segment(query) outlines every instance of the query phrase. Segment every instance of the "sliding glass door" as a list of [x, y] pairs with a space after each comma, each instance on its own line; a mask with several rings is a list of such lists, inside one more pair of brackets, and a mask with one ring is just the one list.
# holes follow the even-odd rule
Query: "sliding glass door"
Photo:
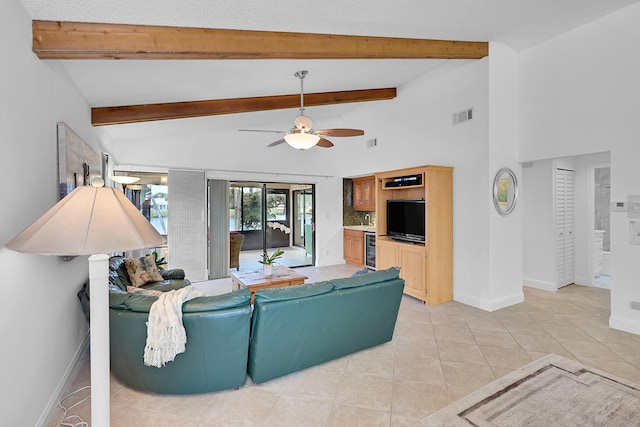
[[314, 240], [314, 232], [313, 209], [314, 203], [313, 192], [311, 188], [307, 188], [293, 191], [294, 204], [293, 209], [293, 215], [294, 219], [293, 226], [293, 246], [305, 248], [305, 257], [313, 258]]
[[279, 262], [281, 266], [296, 267], [314, 264], [313, 195], [314, 185], [301, 184], [246, 182], [231, 182], [229, 195], [229, 208], [230, 232], [244, 235], [240, 256], [240, 270], [261, 268], [258, 261], [265, 250], [269, 255], [278, 248], [286, 252]]

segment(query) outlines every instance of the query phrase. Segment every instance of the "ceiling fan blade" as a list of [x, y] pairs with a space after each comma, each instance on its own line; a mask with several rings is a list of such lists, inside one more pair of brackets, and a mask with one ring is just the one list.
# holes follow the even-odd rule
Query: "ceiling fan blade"
[[240, 129], [237, 131], [252, 132], [258, 132], [275, 133], [286, 134], [290, 132], [286, 131], [268, 130], [244, 129]]
[[330, 141], [324, 138], [320, 138], [320, 139], [316, 145], [323, 148], [329, 148], [335, 145]]
[[332, 129], [327, 129], [315, 131], [317, 135], [337, 137], [344, 137], [359, 136], [364, 135], [364, 131], [357, 129], [337, 128]]
[[273, 142], [266, 147], [272, 147], [278, 145], [279, 145], [286, 142], [284, 139], [279, 139], [281, 140], [278, 140], [274, 142]]

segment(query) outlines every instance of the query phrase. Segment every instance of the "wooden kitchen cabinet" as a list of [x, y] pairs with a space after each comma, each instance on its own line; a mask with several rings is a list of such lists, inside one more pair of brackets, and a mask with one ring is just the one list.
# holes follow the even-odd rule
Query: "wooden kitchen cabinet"
[[427, 299], [427, 284], [426, 280], [427, 256], [424, 245], [398, 242], [383, 239], [377, 242], [378, 256], [376, 261], [378, 269], [386, 269], [392, 267], [400, 267], [400, 277], [405, 280], [405, 284], [404, 293], [424, 301]]
[[427, 254], [424, 246], [411, 244], [401, 244], [398, 251], [399, 263], [402, 267], [401, 272], [401, 276], [405, 281], [405, 288], [404, 292], [409, 295], [424, 301], [427, 296], [426, 265]]
[[346, 263], [352, 265], [362, 268], [364, 267], [364, 232], [358, 230], [344, 229], [344, 258]]
[[399, 267], [398, 249], [398, 245], [394, 242], [390, 240], [378, 239], [376, 243], [376, 269], [381, 270], [387, 269], [391, 267]]
[[375, 185], [375, 176], [366, 176], [368, 177], [353, 178], [353, 184], [354, 188], [353, 195], [353, 202], [354, 210], [359, 211], [375, 211], [375, 198], [376, 194]]

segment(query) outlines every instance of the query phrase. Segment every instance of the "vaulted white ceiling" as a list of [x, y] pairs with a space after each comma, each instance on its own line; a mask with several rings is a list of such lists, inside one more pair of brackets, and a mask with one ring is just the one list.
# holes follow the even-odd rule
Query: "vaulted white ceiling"
[[[501, 41], [518, 52], [639, 0], [387, 0], [351, 1], [338, 0], [318, 1], [273, 0], [269, 1], [197, 0], [20, 0], [31, 17], [38, 20], [74, 21], [296, 32], [418, 38], [470, 41]], [[401, 88], [406, 81], [439, 68], [455, 66], [460, 60], [386, 60], [60, 60], [92, 107], [290, 94], [299, 92], [299, 81], [292, 75], [296, 70], [306, 69], [311, 72], [305, 81], [305, 93], [393, 87]], [[158, 135], [182, 135], [219, 129], [248, 128], [279, 129], [292, 122], [297, 111], [286, 110], [109, 126], [105, 131], [114, 142]], [[314, 119], [336, 117], [358, 106], [358, 103], [309, 108], [308, 112]], [[274, 138], [257, 136], [262, 143]], [[328, 118], [322, 127], [334, 127]]]

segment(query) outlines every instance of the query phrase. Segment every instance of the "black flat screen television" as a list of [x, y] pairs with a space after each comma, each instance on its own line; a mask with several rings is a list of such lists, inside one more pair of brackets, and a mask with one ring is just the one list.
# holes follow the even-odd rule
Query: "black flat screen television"
[[420, 243], [425, 243], [425, 199], [402, 199], [400, 200], [387, 200], [387, 236], [397, 240]]

